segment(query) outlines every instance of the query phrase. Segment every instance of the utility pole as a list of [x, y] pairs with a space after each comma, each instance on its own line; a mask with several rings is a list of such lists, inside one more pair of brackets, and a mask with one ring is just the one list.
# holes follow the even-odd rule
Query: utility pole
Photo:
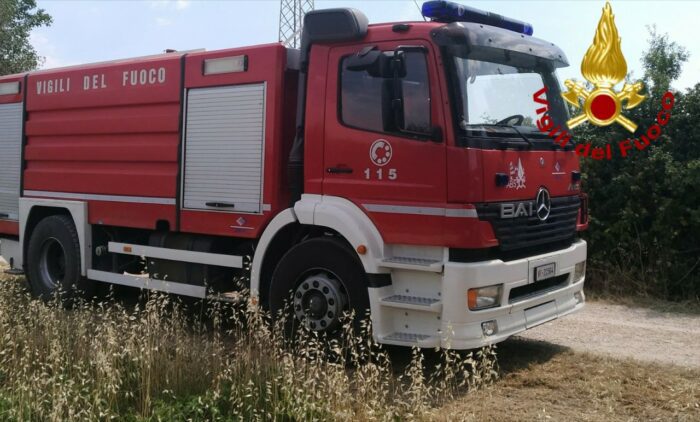
[[289, 48], [299, 48], [304, 16], [307, 12], [314, 10], [314, 0], [281, 0], [280, 5], [279, 32], [279, 41]]

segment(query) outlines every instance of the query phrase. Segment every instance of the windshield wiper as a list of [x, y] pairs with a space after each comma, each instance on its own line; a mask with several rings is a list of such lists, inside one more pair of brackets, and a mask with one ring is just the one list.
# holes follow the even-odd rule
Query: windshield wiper
[[527, 137], [519, 130], [514, 126], [507, 126], [509, 127], [515, 131], [525, 142], [527, 142], [530, 148], [533, 148], [534, 146], [531, 140]]
[[[510, 129], [513, 131], [522, 139], [528, 144], [529, 148], [533, 148], [534, 146], [531, 140], [528, 138], [519, 130], [514, 126], [499, 124], [491, 124], [482, 123], [478, 124], [466, 124], [463, 126], [467, 128], [476, 127], [488, 127], [503, 128]], [[505, 143], [508, 141], [500, 141], [499, 142]]]

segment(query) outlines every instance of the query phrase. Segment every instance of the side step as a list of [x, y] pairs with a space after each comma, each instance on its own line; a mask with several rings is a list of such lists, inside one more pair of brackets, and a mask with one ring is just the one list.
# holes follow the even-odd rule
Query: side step
[[383, 267], [433, 272], [442, 272], [443, 268], [443, 264], [442, 261], [431, 259], [405, 257], [396, 257], [385, 258], [380, 262]]
[[400, 332], [394, 332], [394, 333], [381, 337], [381, 343], [405, 346], [415, 346], [425, 348], [432, 348], [440, 346], [440, 337], [423, 334]]
[[169, 281], [154, 279], [144, 276], [112, 273], [110, 272], [89, 269], [86, 274], [89, 279], [126, 286], [159, 291], [197, 298], [207, 298], [206, 287]]
[[131, 287], [153, 290], [185, 296], [230, 303], [241, 303], [245, 300], [245, 296], [236, 291], [207, 294], [207, 290], [205, 286], [201, 286], [177, 282], [154, 279], [144, 276], [124, 274], [120, 274], [90, 269], [87, 274], [89, 279], [99, 281]]
[[381, 299], [381, 304], [385, 306], [403, 309], [407, 309], [440, 313], [442, 310], [442, 304], [441, 300], [432, 298], [403, 295], [391, 295], [393, 296], [388, 296]]

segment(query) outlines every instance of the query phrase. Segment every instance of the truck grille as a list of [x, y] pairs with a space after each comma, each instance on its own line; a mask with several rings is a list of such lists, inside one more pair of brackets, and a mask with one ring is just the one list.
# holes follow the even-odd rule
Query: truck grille
[[565, 241], [573, 241], [576, 231], [577, 218], [580, 205], [580, 200], [578, 196], [569, 196], [565, 197], [552, 197], [550, 216], [544, 221], [540, 221], [536, 215], [511, 218], [500, 218], [501, 203], [476, 204], [479, 219], [490, 222], [499, 243], [498, 249], [502, 252], [506, 252], [530, 248], [535, 248], [555, 243], [560, 244]]

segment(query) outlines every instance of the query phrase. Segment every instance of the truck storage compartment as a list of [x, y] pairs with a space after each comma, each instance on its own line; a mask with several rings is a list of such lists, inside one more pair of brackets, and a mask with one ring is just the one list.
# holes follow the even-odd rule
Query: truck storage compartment
[[10, 104], [0, 104], [0, 219], [18, 220], [18, 213], [20, 189], [20, 179], [22, 135], [22, 119], [23, 107], [22, 103], [12, 103]]
[[190, 89], [188, 93], [185, 147], [184, 209], [194, 209], [252, 213], [261, 213], [262, 166], [264, 137], [265, 83], [230, 86]]

